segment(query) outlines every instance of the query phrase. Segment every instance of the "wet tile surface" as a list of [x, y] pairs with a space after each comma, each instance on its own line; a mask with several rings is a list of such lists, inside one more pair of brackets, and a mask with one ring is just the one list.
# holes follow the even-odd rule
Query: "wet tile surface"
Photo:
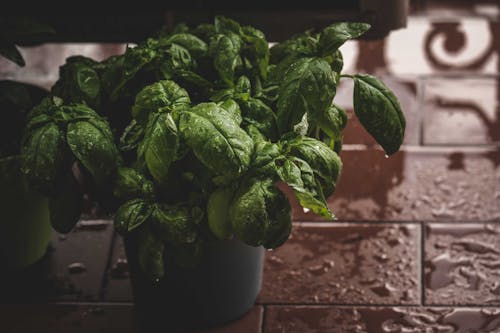
[[427, 304], [500, 304], [500, 224], [484, 224], [480, 223], [456, 224], [433, 223], [428, 225], [426, 229], [425, 252], [425, 299]]
[[[347, 146], [341, 154], [343, 169], [336, 192], [328, 200], [329, 206], [340, 220], [349, 220], [374, 221], [381, 220], [404, 221], [500, 221], [500, 150], [472, 148], [412, 148], [406, 147], [389, 158], [385, 158], [383, 151], [351, 149]], [[321, 220], [311, 213], [305, 213], [295, 203], [293, 213], [296, 220], [300, 221]]]
[[49, 281], [51, 285], [52, 293], [49, 298], [54, 300], [63, 301], [81, 300], [84, 301], [95, 301], [100, 299], [100, 295], [103, 278], [103, 273], [106, 268], [108, 260], [113, 232], [111, 221], [103, 220], [85, 220], [79, 222], [72, 232], [66, 235], [59, 235], [54, 233], [52, 241], [52, 248], [49, 253], [50, 267]]
[[[11, 333], [23, 333], [42, 332], [61, 333], [65, 332], [84, 333], [92, 332], [129, 333], [150, 332], [148, 326], [141, 321], [132, 305], [114, 305], [104, 304], [88, 305], [70, 304], [64, 305], [58, 304], [50, 305], [36, 305], [0, 306], [0, 320], [2, 327], [2, 332]], [[164, 322], [166, 331], [181, 333], [231, 333], [235, 332], [250, 333], [261, 333], [263, 310], [261, 306], [255, 306], [239, 320], [216, 328], [203, 330], [169, 330], [168, 325], [168, 314], [165, 314]], [[161, 329], [157, 327], [155, 330]]]
[[282, 247], [267, 253], [264, 274], [263, 288], [257, 302], [265, 303], [370, 304], [415, 304], [420, 302], [419, 245], [420, 241], [419, 224], [393, 224], [359, 225], [344, 223], [335, 223], [318, 225], [305, 223], [300, 225], [295, 225], [291, 237]]
[[470, 145], [500, 143], [500, 79], [495, 77], [475, 77], [465, 77], [435, 78], [424, 80], [423, 87], [424, 135], [423, 133], [424, 144], [441, 144]]
[[354, 307], [349, 308], [341, 307], [315, 306], [267, 306], [265, 332], [272, 333], [284, 332], [291, 333], [352, 333], [423, 332], [463, 333], [476, 332], [494, 333], [500, 331], [500, 309], [490, 308], [419, 308], [387, 307], [383, 308], [367, 307]]
[[110, 261], [110, 266], [106, 274], [106, 279], [103, 294], [103, 300], [113, 302], [118, 301], [132, 301], [133, 298], [132, 293], [127, 259], [123, 243], [123, 239], [120, 235], [116, 234], [114, 240], [113, 249]]

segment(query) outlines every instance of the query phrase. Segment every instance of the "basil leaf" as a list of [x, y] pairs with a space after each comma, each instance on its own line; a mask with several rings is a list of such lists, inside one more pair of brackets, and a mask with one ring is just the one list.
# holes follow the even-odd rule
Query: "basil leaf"
[[102, 184], [112, 175], [119, 163], [119, 153], [112, 136], [108, 125], [104, 120], [95, 118], [82, 121], [71, 122], [68, 126], [66, 136], [67, 142], [72, 151], [75, 156], [90, 173], [98, 184]]
[[187, 33], [178, 33], [174, 34], [167, 39], [167, 42], [177, 44], [183, 47], [189, 51], [189, 53], [196, 57], [202, 57], [206, 55], [208, 51], [208, 45], [202, 40], [194, 35]]
[[157, 233], [162, 240], [171, 244], [180, 244], [191, 243], [195, 241], [197, 236], [197, 228], [203, 217], [203, 211], [197, 207], [193, 208], [182, 205], [175, 205], [157, 204], [152, 215], [152, 227]]
[[274, 176], [276, 174], [275, 159], [279, 157], [281, 153], [278, 145], [267, 141], [256, 142], [255, 147], [254, 154], [251, 165], [251, 169], [253, 173], [260, 175]]
[[147, 228], [140, 228], [137, 240], [138, 244], [138, 257], [139, 265], [144, 273], [153, 281], [157, 282], [165, 275], [164, 260], [164, 255], [165, 247], [163, 242]]
[[62, 98], [67, 103], [85, 103], [92, 107], [99, 107], [100, 91], [100, 80], [95, 68], [98, 64], [91, 59], [81, 56], [73, 56], [66, 59], [66, 63], [59, 68], [59, 78], [51, 90], [53, 94]]
[[239, 77], [235, 87], [233, 91], [237, 94], [250, 94], [251, 92], [251, 85], [250, 81], [245, 75]]
[[18, 66], [23, 67], [25, 66], [25, 62], [22, 55], [21, 54], [18, 49], [14, 44], [15, 43], [9, 43], [0, 46], [0, 55], [4, 57], [18, 65]]
[[45, 194], [54, 193], [56, 181], [63, 167], [65, 151], [65, 145], [63, 133], [56, 124], [49, 122], [27, 134], [22, 147], [21, 153], [23, 157], [23, 171], [27, 179], [31, 186]]
[[267, 68], [269, 64], [270, 54], [268, 43], [262, 31], [249, 26], [246, 26], [242, 28], [243, 36], [244, 41], [248, 44], [247, 47], [248, 51], [246, 53], [250, 58], [251, 62], [254, 66], [258, 68], [259, 73], [261, 77], [265, 79], [267, 75]]
[[241, 27], [239, 23], [229, 18], [221, 16], [216, 16], [214, 20], [214, 27], [216, 32], [219, 33], [228, 33], [241, 34]]
[[281, 62], [286, 58], [292, 56], [297, 58], [306, 57], [310, 57], [316, 55], [318, 41], [307, 32], [306, 33], [298, 34], [293, 36], [289, 39], [281, 43], [275, 44], [270, 50], [270, 60], [272, 64], [277, 64]]
[[170, 113], [157, 113], [151, 115], [145, 132], [144, 138], [138, 149], [138, 158], [139, 162], [144, 161], [149, 171], [155, 180], [161, 184], [165, 184], [167, 180], [170, 164], [175, 160], [179, 144], [179, 138], [177, 132], [177, 127]]
[[157, 55], [157, 51], [153, 48], [149, 47], [146, 40], [145, 43], [134, 48], [128, 48], [123, 56], [116, 58], [107, 66], [103, 72], [103, 85], [105, 89], [109, 94], [110, 101], [115, 101], [124, 94], [128, 94], [127, 89], [129, 84], [136, 75], [148, 64], [150, 64]]
[[334, 219], [334, 216], [328, 208], [321, 186], [316, 181], [314, 172], [310, 165], [305, 161], [296, 157], [292, 157], [285, 160], [283, 165], [277, 169], [279, 177], [292, 188], [301, 206], [311, 210], [318, 215], [330, 219]]
[[285, 150], [288, 155], [296, 157], [306, 162], [314, 171], [314, 175], [317, 182], [321, 187], [324, 198], [330, 196], [334, 191], [336, 184], [341, 172], [342, 163], [338, 155], [325, 144], [324, 143], [313, 138], [305, 137], [299, 137], [285, 142]]
[[253, 140], [238, 125], [227, 111], [219, 107], [214, 103], [201, 103], [186, 112], [181, 113], [179, 126], [182, 136], [193, 150], [197, 158], [206, 166], [218, 175], [236, 176], [248, 169], [253, 151]]
[[195, 63], [190, 54], [188, 50], [181, 46], [173, 43], [158, 61], [159, 69], [165, 79], [170, 79], [175, 76], [177, 71], [182, 71], [193, 70]]
[[236, 102], [232, 99], [226, 99], [225, 101], [217, 104], [219, 106], [228, 112], [228, 113], [231, 117], [232, 121], [233, 120], [239, 125], [241, 124], [243, 119], [242, 118], [241, 111], [240, 107], [237, 102]]
[[241, 240], [247, 244], [253, 246], [263, 245], [266, 247], [271, 248], [279, 246], [288, 238], [291, 227], [291, 217], [290, 208], [287, 198], [273, 184], [271, 180], [263, 180], [253, 179], [246, 182], [237, 190], [229, 211], [232, 228], [235, 235]]
[[251, 98], [246, 101], [240, 101], [240, 105], [242, 113], [244, 126], [252, 125], [256, 127], [265, 137], [271, 140], [276, 140], [278, 136], [278, 130], [276, 120], [276, 116], [272, 109], [268, 106], [262, 101], [255, 98]]
[[118, 208], [114, 217], [114, 226], [116, 231], [122, 235], [125, 236], [131, 232], [138, 228], [146, 222], [150, 217], [153, 211], [153, 207], [149, 203], [142, 199], [134, 199], [126, 202]]
[[403, 142], [405, 129], [405, 119], [398, 101], [396, 97], [385, 84], [378, 79], [370, 75], [364, 74], [358, 74], [354, 76], [354, 110], [361, 123], [364, 127], [382, 147], [388, 156], [398, 151], [400, 146]]
[[215, 42], [214, 49], [214, 66], [219, 75], [221, 79], [227, 86], [232, 87], [234, 86], [234, 75], [236, 67], [238, 63], [239, 54], [241, 46], [241, 39], [237, 36], [233, 36], [229, 37], [225, 35], [219, 35]]
[[278, 109], [277, 114], [278, 127], [281, 133], [292, 130], [293, 126], [300, 122], [306, 112], [314, 116], [325, 112], [331, 103], [336, 91], [336, 82], [329, 65], [325, 60], [316, 58], [304, 58], [293, 63], [287, 72], [279, 89], [279, 96], [277, 104]]
[[154, 194], [154, 187], [153, 183], [142, 174], [136, 170], [131, 168], [125, 167], [119, 167], [117, 170], [114, 185], [114, 195], [121, 199], [130, 199], [138, 197], [152, 198]]
[[62, 180], [59, 184], [60, 185], [54, 196], [49, 197], [48, 203], [50, 219], [50, 223], [55, 230], [60, 233], [66, 233], [70, 232], [79, 220], [81, 215], [82, 201], [83, 196], [75, 179], [71, 173], [67, 172]]
[[234, 192], [231, 188], [220, 188], [213, 192], [209, 197], [207, 204], [207, 209], [208, 225], [213, 234], [219, 239], [228, 239], [232, 236], [231, 223], [229, 217], [229, 209], [230, 205]]
[[143, 88], [136, 96], [134, 105], [132, 107], [132, 114], [136, 121], [141, 124], [145, 124], [147, 121], [151, 113], [158, 112], [159, 109], [165, 109], [169, 111], [189, 107], [191, 103], [188, 93], [176, 83], [170, 80], [162, 80]]
[[346, 22], [342, 22], [338, 23], [335, 23], [324, 29], [320, 34], [318, 47], [323, 55], [328, 55], [333, 53], [343, 44], [348, 40], [356, 38], [360, 36], [370, 29], [370, 25], [366, 23]]
[[121, 137], [120, 138], [119, 149], [124, 152], [132, 151], [137, 149], [144, 136], [144, 130], [143, 126], [139, 125], [135, 120], [132, 120], [129, 125], [125, 128]]
[[314, 120], [317, 126], [318, 126], [331, 138], [335, 141], [340, 141], [342, 138], [342, 131], [347, 124], [347, 115], [346, 111], [337, 105], [334, 104], [328, 108], [327, 112], [318, 115]]

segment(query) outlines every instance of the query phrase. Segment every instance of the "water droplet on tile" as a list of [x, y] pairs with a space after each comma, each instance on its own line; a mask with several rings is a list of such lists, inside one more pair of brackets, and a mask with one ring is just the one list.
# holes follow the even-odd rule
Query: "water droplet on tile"
[[82, 273], [86, 271], [86, 267], [83, 263], [77, 262], [76, 262], [67, 266], [68, 272], [71, 274], [78, 274]]
[[104, 220], [83, 220], [78, 222], [76, 228], [77, 230], [94, 231], [98, 231], [106, 229], [109, 224], [110, 224], [108, 221]]
[[391, 295], [391, 293], [397, 290], [388, 283], [383, 283], [385, 284], [381, 285], [370, 288], [373, 292], [379, 296], [383, 297], [387, 297]]

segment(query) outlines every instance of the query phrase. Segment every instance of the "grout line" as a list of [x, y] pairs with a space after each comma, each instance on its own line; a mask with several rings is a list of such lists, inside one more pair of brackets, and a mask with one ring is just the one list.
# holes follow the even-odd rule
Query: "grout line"
[[425, 83], [426, 79], [420, 75], [418, 79], [417, 92], [417, 96], [416, 100], [417, 100], [418, 113], [418, 117], [417, 121], [419, 140], [418, 139], [419, 146], [425, 146], [424, 133], [425, 110], [425, 102], [424, 104], [425, 98], [424, 99], [425, 91]]
[[476, 224], [500, 224], [500, 219], [490, 220], [476, 220], [478, 219], [471, 220], [467, 219], [453, 220], [426, 220], [422, 219], [416, 220], [352, 220], [337, 220], [333, 221], [319, 220], [315, 220], [295, 219], [292, 221], [295, 225], [302, 226], [308, 226], [312, 225], [317, 226], [329, 226], [341, 224], [360, 224], [358, 225], [367, 224], [372, 225], [395, 224], [427, 224], [431, 223], [440, 224], [455, 224], [462, 225], [471, 223]]
[[420, 227], [421, 225], [420, 240], [420, 300], [421, 306], [425, 306], [426, 302], [425, 295], [426, 288], [425, 273], [425, 261], [426, 257], [425, 253], [426, 231], [426, 226], [424, 222], [421, 222]]
[[[272, 302], [268, 302], [264, 303], [255, 303], [255, 305], [263, 307], [263, 324], [265, 320], [268, 306], [280, 306], [299, 307], [303, 306], [312, 307], [327, 307], [350, 308], [362, 307], [385, 308], [393, 307], [410, 308], [414, 307], [419, 308], [496, 308], [500, 308], [500, 304], [427, 304], [423, 306], [419, 304], [404, 304], [390, 303], [384, 304], [376, 303], [378, 304], [362, 303], [357, 304], [341, 303], [306, 303], [308, 302], [300, 303]], [[92, 302], [85, 302], [66, 301], [62, 302], [54, 302], [39, 304], [33, 304], [42, 306], [53, 305], [63, 305], [86, 306], [134, 306], [135, 302], [98, 302], [100, 301]]]
[[430, 304], [423, 306], [419, 304], [366, 304], [324, 303], [320, 304], [316, 303], [280, 303], [267, 303], [262, 305], [266, 307], [272, 306], [281, 307], [304, 307], [304, 306], [316, 308], [330, 307], [337, 308], [390, 308], [394, 307], [403, 308], [466, 308], [475, 308], [479, 309], [486, 308], [493, 308], [497, 309], [500, 308], [500, 304], [434, 304]]
[[265, 327], [267, 311], [267, 306], [266, 304], [262, 304], [262, 308], [263, 310], [262, 314], [261, 329], [261, 333], [265, 333]]
[[113, 235], [110, 243], [110, 247], [108, 251], [108, 256], [106, 264], [101, 281], [101, 285], [99, 293], [99, 300], [104, 302], [105, 292], [109, 281], [108, 280], [109, 271], [111, 268], [113, 252], [114, 252], [114, 247], [116, 240], [117, 235], [114, 231], [114, 228], [113, 230]]

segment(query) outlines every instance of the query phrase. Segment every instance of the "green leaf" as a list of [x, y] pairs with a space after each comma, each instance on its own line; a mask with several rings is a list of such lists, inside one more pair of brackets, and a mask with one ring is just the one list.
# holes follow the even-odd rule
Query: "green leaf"
[[23, 171], [27, 179], [31, 186], [45, 194], [54, 193], [55, 189], [56, 181], [63, 167], [65, 152], [65, 143], [63, 133], [56, 124], [49, 122], [27, 134], [22, 147], [21, 153], [23, 157]]
[[263, 33], [259, 30], [249, 26], [246, 26], [242, 28], [243, 34], [243, 38], [247, 45], [247, 50], [246, 54], [250, 59], [251, 63], [258, 68], [259, 73], [262, 78], [266, 78], [267, 74], [267, 68], [269, 64], [270, 54], [268, 43]]
[[251, 85], [250, 80], [245, 76], [243, 75], [239, 77], [235, 87], [234, 90], [236, 94], [250, 94], [251, 92]]
[[286, 197], [273, 185], [272, 181], [268, 179], [264, 180], [253, 179], [242, 184], [237, 191], [229, 210], [231, 223], [234, 234], [241, 240], [247, 244], [253, 246], [258, 246], [263, 245], [268, 248], [273, 248], [279, 246], [288, 238], [291, 228], [291, 212], [289, 203]]
[[317, 51], [317, 47], [318, 41], [307, 32], [298, 34], [285, 41], [281, 43], [275, 44], [270, 50], [270, 60], [272, 64], [277, 64], [290, 57], [297, 59], [304, 57], [310, 57], [316, 55]]
[[102, 119], [95, 118], [86, 120], [73, 122], [68, 125], [66, 137], [68, 145], [75, 156], [90, 173], [99, 185], [103, 184], [111, 176], [118, 166], [120, 157], [118, 150], [115, 144], [108, 124]]
[[82, 194], [76, 181], [71, 172], [67, 172], [59, 185], [60, 185], [54, 196], [49, 197], [48, 203], [50, 216], [50, 223], [55, 230], [60, 233], [67, 233], [71, 231], [78, 221], [80, 219], [82, 206]]
[[192, 70], [195, 66], [195, 62], [192, 58], [188, 50], [181, 46], [176, 44], [172, 44], [165, 52], [162, 56], [158, 61], [159, 70], [162, 74], [164, 79], [170, 79], [174, 77], [178, 71], [185, 71]]
[[378, 79], [370, 75], [364, 74], [359, 74], [354, 76], [354, 110], [361, 123], [364, 127], [382, 147], [388, 156], [398, 151], [403, 141], [406, 121], [397, 98], [387, 86]]
[[148, 45], [148, 40], [145, 43], [134, 48], [128, 48], [123, 56], [115, 58], [107, 65], [103, 72], [102, 82], [105, 89], [109, 94], [110, 101], [114, 101], [126, 94], [131, 93], [127, 91], [129, 85], [132, 80], [146, 65], [150, 64], [157, 55], [157, 51]]
[[66, 59], [66, 63], [59, 68], [59, 78], [51, 90], [53, 94], [62, 98], [67, 103], [85, 103], [93, 107], [97, 107], [99, 104], [100, 90], [100, 79], [95, 69], [97, 66], [97, 62], [89, 58], [81, 56], [73, 56]]
[[277, 115], [278, 127], [281, 133], [292, 130], [293, 126], [300, 122], [306, 112], [314, 116], [326, 112], [331, 103], [336, 91], [336, 82], [329, 65], [325, 60], [316, 58], [304, 58], [293, 63], [286, 73], [279, 89], [279, 95], [277, 105], [278, 110]]
[[191, 103], [188, 93], [176, 83], [170, 80], [162, 80], [143, 88], [136, 96], [134, 105], [132, 107], [132, 114], [138, 123], [144, 124], [148, 121], [150, 114], [157, 112], [161, 109], [163, 110], [172, 111], [176, 109], [180, 109], [189, 107]]
[[332, 54], [343, 44], [348, 40], [356, 38], [360, 36], [370, 29], [370, 25], [366, 23], [346, 22], [341, 22], [339, 23], [335, 23], [326, 28], [321, 32], [318, 45], [320, 50], [323, 55], [327, 55]]
[[154, 187], [153, 183], [142, 174], [136, 170], [131, 168], [125, 167], [119, 167], [116, 173], [114, 185], [114, 195], [121, 199], [125, 199], [125, 200], [139, 197], [152, 198], [154, 194]]
[[342, 138], [342, 131], [347, 124], [347, 115], [346, 111], [337, 105], [333, 104], [325, 113], [319, 115], [313, 119], [315, 121], [316, 125], [320, 127], [329, 137], [335, 141], [340, 141]]
[[201, 103], [194, 107], [188, 112], [183, 112], [180, 116], [180, 121], [179, 125], [182, 136], [193, 150], [197, 158], [206, 166], [215, 173], [220, 175], [235, 176], [239, 175], [247, 169], [250, 163], [253, 150], [253, 142], [246, 132], [240, 128], [231, 115], [224, 109], [218, 106], [214, 103]]
[[239, 103], [241, 108], [243, 119], [243, 126], [254, 125], [264, 136], [270, 140], [276, 140], [278, 136], [278, 130], [277, 125], [276, 116], [272, 109], [259, 99], [251, 98], [246, 101], [240, 101]]
[[323, 195], [325, 198], [329, 196], [333, 193], [342, 168], [342, 163], [338, 155], [324, 143], [313, 138], [307, 137], [299, 137], [285, 142], [284, 149], [288, 155], [296, 157], [304, 161], [314, 170], [314, 174], [316, 181], [321, 187]]
[[198, 227], [203, 217], [203, 211], [196, 207], [192, 208], [184, 205], [175, 205], [157, 204], [153, 212], [152, 219], [152, 227], [157, 233], [160, 239], [173, 245], [178, 244], [192, 243], [196, 240]]
[[114, 217], [114, 226], [116, 231], [125, 237], [127, 235], [145, 223], [150, 217], [152, 215], [153, 209], [152, 205], [147, 202], [143, 199], [134, 199], [126, 202], [118, 208]]
[[277, 144], [266, 141], [256, 142], [254, 153], [251, 165], [251, 171], [256, 174], [261, 175], [271, 176], [271, 177], [276, 175], [275, 159], [281, 155], [281, 152]]
[[234, 192], [231, 188], [219, 188], [211, 194], [208, 200], [207, 207], [208, 224], [210, 229], [215, 236], [219, 239], [228, 239], [232, 236], [231, 223], [229, 217], [229, 209], [230, 205]]
[[227, 86], [232, 87], [234, 86], [234, 75], [236, 67], [238, 63], [239, 54], [241, 46], [241, 39], [237, 36], [233, 36], [219, 35], [215, 41], [214, 50], [214, 66], [219, 75], [221, 79]]
[[19, 66], [23, 67], [25, 66], [25, 62], [21, 54], [17, 48], [14, 44], [5, 44], [1, 46], [0, 47], [0, 55], [4, 57], [13, 62]]
[[223, 102], [216, 104], [228, 112], [233, 120], [239, 125], [242, 123], [242, 119], [240, 106], [232, 99], [228, 99]]
[[218, 33], [228, 33], [241, 34], [241, 28], [240, 24], [232, 19], [226, 17], [220, 16], [216, 16], [214, 22], [215, 31]]
[[334, 216], [328, 207], [320, 185], [316, 181], [314, 172], [310, 165], [304, 160], [294, 157], [290, 157], [284, 161], [283, 165], [277, 168], [279, 177], [292, 188], [297, 199], [302, 207], [312, 210], [317, 215], [330, 219], [334, 219]]
[[189, 53], [196, 57], [202, 57], [206, 55], [208, 51], [208, 45], [202, 40], [194, 35], [187, 33], [178, 33], [171, 36], [167, 39], [167, 42], [177, 44], [183, 47], [189, 51]]
[[144, 273], [153, 281], [157, 282], [165, 275], [164, 260], [164, 255], [165, 247], [163, 242], [152, 232], [147, 228], [141, 228], [137, 237], [138, 257], [139, 265]]
[[125, 128], [121, 137], [120, 138], [119, 149], [124, 152], [132, 151], [137, 149], [144, 136], [144, 127], [140, 125], [134, 120], [132, 120], [129, 125]]
[[149, 171], [155, 180], [160, 184], [165, 184], [167, 180], [170, 165], [176, 158], [177, 151], [179, 147], [179, 138], [177, 132], [177, 127], [170, 113], [157, 113], [151, 115], [145, 132], [144, 138], [138, 149], [138, 161], [144, 161]]

